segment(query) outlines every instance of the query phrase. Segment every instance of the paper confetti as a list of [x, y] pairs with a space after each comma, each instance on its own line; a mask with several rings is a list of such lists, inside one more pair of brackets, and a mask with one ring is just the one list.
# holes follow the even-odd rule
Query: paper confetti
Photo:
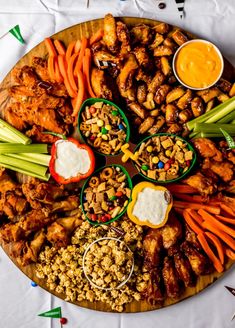
[[185, 0], [175, 0], [175, 1], [177, 5], [178, 10], [180, 13], [180, 18], [182, 19], [184, 15], [184, 6]]
[[62, 316], [61, 311], [61, 307], [56, 307], [58, 308], [55, 308], [46, 312], [39, 314], [37, 315], [40, 316], [44, 317], [57, 318], [61, 318]]

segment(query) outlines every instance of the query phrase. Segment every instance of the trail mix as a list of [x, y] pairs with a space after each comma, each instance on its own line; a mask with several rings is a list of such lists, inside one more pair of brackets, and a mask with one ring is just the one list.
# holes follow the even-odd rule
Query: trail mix
[[151, 179], [161, 181], [172, 180], [177, 178], [188, 170], [191, 165], [193, 158], [193, 152], [189, 150], [186, 142], [179, 138], [171, 136], [164, 135], [162, 136], [156, 136], [149, 138], [146, 142], [142, 142], [138, 150], [138, 159], [135, 161], [137, 169], [144, 175]]
[[92, 245], [90, 247], [85, 257], [84, 262], [84, 272], [93, 283], [98, 287], [104, 289], [116, 289], [121, 287], [128, 279], [131, 273], [133, 265], [133, 254], [123, 241], [112, 239], [101, 239], [103, 240], [98, 240]]
[[100, 171], [98, 174], [91, 177], [88, 183], [88, 187], [84, 191], [84, 198], [83, 207], [86, 213], [86, 215], [91, 221], [106, 222], [114, 218], [124, 210], [128, 204], [129, 199], [131, 195], [131, 190], [128, 185], [127, 180], [126, 174], [122, 171], [120, 167], [116, 166], [109, 166]]
[[121, 115], [117, 109], [113, 106], [106, 104], [102, 102], [97, 102], [90, 106], [86, 106], [85, 111], [81, 114], [82, 118], [82, 121], [80, 125], [80, 130], [86, 139], [88, 144], [89, 144], [93, 147], [99, 152], [106, 155], [115, 155], [120, 151], [121, 147], [125, 142], [127, 134], [126, 132], [127, 128], [125, 123]]

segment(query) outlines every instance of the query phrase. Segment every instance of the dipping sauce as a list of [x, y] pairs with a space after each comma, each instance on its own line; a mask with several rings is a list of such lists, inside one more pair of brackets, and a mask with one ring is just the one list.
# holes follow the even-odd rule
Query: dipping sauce
[[138, 197], [133, 209], [133, 215], [137, 217], [139, 221], [148, 221], [152, 224], [154, 225], [158, 225], [162, 223], [164, 221], [166, 214], [167, 209], [169, 204], [166, 200], [165, 195], [165, 191], [161, 190], [156, 190], [151, 188], [145, 187], [138, 195]]
[[211, 43], [203, 40], [193, 40], [184, 44], [179, 50], [176, 56], [174, 65], [176, 74], [183, 84], [187, 85], [189, 87], [201, 89], [209, 87], [215, 83], [220, 77], [222, 73], [223, 64], [223, 60], [218, 49]]

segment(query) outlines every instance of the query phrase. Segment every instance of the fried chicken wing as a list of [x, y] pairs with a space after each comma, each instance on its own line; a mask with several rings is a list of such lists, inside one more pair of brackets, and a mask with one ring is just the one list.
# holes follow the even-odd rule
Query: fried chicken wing
[[51, 222], [53, 222], [56, 218], [56, 217], [52, 215], [45, 209], [33, 209], [25, 214], [18, 223], [21, 228], [28, 234], [32, 232], [37, 231], [41, 229]]
[[163, 248], [162, 240], [162, 236], [159, 230], [157, 229], [150, 229], [146, 236], [145, 237], [143, 242], [144, 256], [144, 267], [149, 270], [150, 269], [156, 268], [160, 263], [161, 256], [161, 252]]
[[27, 202], [25, 198], [20, 195], [17, 195], [14, 191], [10, 191], [3, 194], [0, 200], [0, 210], [7, 216], [9, 220], [14, 220], [17, 215], [21, 215], [26, 211], [27, 207]]
[[55, 142], [61, 138], [54, 136], [50, 134], [47, 134], [43, 133], [43, 128], [39, 126], [35, 125], [33, 125], [31, 129], [26, 132], [26, 135], [31, 138], [34, 142], [43, 143], [51, 144]]
[[129, 54], [120, 73], [117, 78], [117, 83], [120, 93], [124, 92], [128, 89], [132, 87], [133, 81], [133, 76], [135, 72], [138, 67], [138, 63], [137, 63], [135, 55], [131, 54]]
[[165, 256], [164, 261], [162, 272], [163, 279], [166, 291], [167, 297], [172, 298], [174, 298], [173, 299], [178, 297], [180, 293], [180, 286], [179, 281], [176, 270], [174, 266], [174, 264], [171, 258]]
[[17, 115], [11, 107], [7, 107], [5, 111], [4, 112], [4, 117], [7, 122], [18, 130], [20, 131], [24, 130], [27, 126], [27, 124], [21, 117]]
[[63, 226], [56, 222], [53, 222], [47, 229], [47, 233], [46, 237], [48, 241], [53, 245], [51, 246], [58, 248], [62, 247], [66, 247], [69, 243], [69, 236], [66, 230]]
[[18, 241], [25, 237], [25, 233], [24, 230], [20, 227], [18, 223], [14, 224], [12, 223], [8, 223], [6, 224], [0, 228], [0, 240], [5, 242], [8, 243], [14, 241]]
[[194, 286], [196, 281], [189, 261], [183, 254], [179, 249], [178, 247], [174, 246], [168, 249], [168, 255], [173, 257], [174, 261], [175, 268], [177, 272], [179, 277], [183, 282], [185, 286], [185, 287]]
[[193, 142], [194, 146], [202, 157], [207, 158], [213, 158], [214, 162], [215, 161], [221, 162], [223, 160], [223, 156], [222, 154], [217, 148], [215, 143], [209, 139], [205, 138], [197, 138], [193, 140]]
[[170, 216], [167, 222], [163, 227], [159, 229], [161, 233], [163, 241], [163, 247], [166, 249], [170, 248], [172, 246], [181, 238], [182, 234], [182, 226], [178, 219], [177, 219], [173, 213], [170, 213]]
[[49, 81], [50, 79], [49, 73], [48, 72], [47, 61], [40, 57], [33, 57], [32, 62], [32, 67], [35, 69], [36, 73], [42, 81]]
[[118, 42], [116, 30], [116, 23], [114, 18], [111, 14], [107, 14], [104, 18], [104, 31], [103, 40], [107, 47], [111, 52], [116, 53], [118, 49]]
[[77, 209], [79, 206], [79, 197], [72, 195], [61, 201], [53, 202], [52, 207], [52, 212], [62, 212], [71, 211]]
[[146, 45], [150, 44], [153, 38], [153, 32], [150, 27], [144, 24], [140, 24], [138, 25], [133, 27], [130, 32], [131, 33], [131, 37], [133, 37], [133, 43], [140, 43]]
[[122, 55], [128, 54], [129, 53], [131, 49], [130, 44], [130, 36], [129, 31], [127, 27], [123, 22], [119, 21], [116, 24], [116, 30], [118, 41], [121, 42], [121, 46], [120, 53]]
[[209, 168], [209, 169], [220, 177], [224, 182], [228, 182], [232, 180], [234, 172], [234, 165], [231, 163], [227, 161], [218, 162], [207, 158], [204, 161], [202, 168], [205, 169]]
[[195, 248], [200, 251], [201, 250], [201, 246], [199, 242], [198, 241], [196, 233], [192, 230], [190, 228], [186, 223], [185, 225], [185, 240]]
[[17, 187], [17, 183], [12, 180], [12, 179], [4, 168], [0, 168], [0, 193], [6, 193], [4, 192], [15, 190]]
[[112, 92], [107, 83], [107, 78], [106, 80], [105, 72], [102, 70], [97, 69], [99, 68], [92, 68], [91, 75], [91, 83], [93, 90], [97, 97], [102, 98], [108, 99], [109, 100], [113, 100], [113, 96]]
[[184, 254], [185, 254], [189, 261], [193, 271], [195, 272], [195, 274], [199, 276], [199, 275], [208, 274], [210, 271], [209, 267], [210, 268], [214, 267], [211, 265], [210, 264], [209, 260], [197, 250], [186, 241], [181, 244], [181, 249]]
[[144, 46], [138, 46], [136, 47], [135, 47], [133, 51], [137, 60], [139, 65], [144, 67], [148, 67], [149, 66], [151, 61], [150, 62], [150, 58], [146, 49]]
[[214, 193], [217, 189], [217, 185], [216, 185], [211, 177], [206, 177], [202, 174], [199, 172], [191, 176], [184, 180], [184, 182], [191, 186], [195, 188], [203, 195], [210, 195]]
[[55, 200], [62, 197], [67, 196], [68, 193], [65, 191], [63, 186], [61, 185], [56, 185], [39, 181], [40, 180], [32, 179], [30, 181], [22, 184], [22, 190], [27, 200], [30, 204], [33, 209], [36, 209], [41, 208], [45, 205], [52, 205]]

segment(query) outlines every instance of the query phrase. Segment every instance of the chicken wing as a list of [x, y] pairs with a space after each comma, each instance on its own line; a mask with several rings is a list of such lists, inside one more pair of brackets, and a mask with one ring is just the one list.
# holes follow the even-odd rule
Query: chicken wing
[[113, 100], [113, 95], [112, 91], [109, 87], [107, 83], [107, 79], [103, 70], [99, 70], [98, 68], [93, 68], [91, 72], [91, 82], [92, 88], [95, 94], [98, 98], [104, 98], [109, 100]]
[[47, 61], [40, 57], [33, 57], [32, 62], [32, 66], [34, 69], [36, 73], [42, 81], [49, 81], [50, 79], [49, 73], [48, 72]]
[[160, 269], [155, 269], [150, 271], [150, 279], [148, 282], [147, 288], [146, 289], [143, 293], [143, 296], [146, 298], [147, 302], [154, 306], [157, 304], [162, 304], [162, 303], [164, 300], [163, 286], [161, 271]]
[[27, 202], [25, 198], [20, 195], [17, 195], [14, 191], [10, 191], [3, 194], [0, 200], [0, 210], [7, 216], [9, 220], [13, 221], [16, 217], [17, 215], [21, 215], [26, 211], [27, 207]]
[[195, 248], [200, 251], [201, 250], [201, 246], [199, 242], [198, 241], [196, 233], [192, 230], [190, 228], [186, 223], [185, 225], [185, 240]]
[[4, 192], [15, 190], [17, 187], [17, 183], [13, 181], [11, 177], [9, 176], [7, 172], [4, 168], [0, 168], [0, 193], [6, 193]]
[[104, 18], [104, 31], [103, 40], [107, 47], [111, 52], [116, 53], [118, 49], [118, 42], [116, 30], [116, 23], [114, 18], [111, 14], [107, 14]]
[[210, 195], [214, 193], [217, 189], [217, 185], [214, 183], [213, 179], [209, 177], [205, 177], [204, 175], [199, 172], [194, 175], [191, 176], [184, 180], [184, 182], [191, 186], [195, 188], [203, 195]]
[[179, 281], [176, 270], [174, 266], [174, 264], [171, 258], [165, 256], [164, 261], [162, 272], [163, 279], [166, 291], [167, 297], [175, 299], [175, 298], [179, 297], [180, 291], [180, 286]]
[[[39, 143], [43, 143], [52, 144], [61, 138], [51, 135], [52, 134], [47, 134], [43, 133], [43, 128], [39, 126], [35, 125], [33, 125], [31, 129], [26, 132], [26, 135], [32, 139], [34, 141]], [[15, 126], [14, 123], [13, 125]]]
[[200, 275], [207, 274], [211, 271], [212, 265], [211, 266], [208, 258], [207, 258], [203, 255], [186, 241], [181, 244], [181, 251], [185, 254], [189, 261], [193, 271], [195, 272], [195, 274], [199, 276]]
[[162, 235], [158, 229], [150, 229], [146, 236], [145, 237], [143, 242], [144, 256], [144, 268], [148, 269], [148, 270], [156, 268], [160, 263], [162, 249], [163, 249], [162, 239]]
[[163, 227], [159, 229], [162, 236], [163, 242], [163, 247], [166, 249], [170, 248], [172, 246], [181, 238], [182, 234], [182, 226], [178, 219], [177, 219], [173, 213], [170, 213], [170, 216], [167, 222]]
[[0, 238], [1, 242], [5, 242], [8, 243], [14, 241], [18, 241], [25, 237], [25, 231], [20, 227], [18, 223], [14, 224], [12, 223], [8, 223], [6, 224], [0, 228]]
[[58, 248], [62, 247], [66, 247], [69, 243], [70, 239], [69, 240], [69, 235], [66, 230], [63, 226], [56, 222], [53, 222], [47, 229], [47, 233], [46, 237], [48, 241], [53, 245], [51, 246]]
[[224, 182], [228, 182], [232, 180], [234, 172], [234, 165], [230, 162], [223, 160], [225, 161], [220, 162], [216, 161], [206, 158], [203, 163], [202, 169], [206, 169], [208, 168], [220, 177]]
[[121, 94], [127, 90], [132, 87], [133, 81], [133, 76], [135, 72], [138, 67], [138, 63], [137, 63], [135, 55], [131, 54], [129, 54], [120, 73], [117, 78], [117, 83], [119, 90]]
[[119, 21], [116, 24], [116, 29], [117, 37], [119, 41], [119, 42], [121, 42], [120, 56], [125, 55], [129, 53], [131, 49], [130, 44], [130, 38], [129, 31], [127, 27], [123, 22]]
[[205, 138], [197, 138], [193, 140], [194, 147], [196, 148], [200, 155], [201, 156], [205, 158], [213, 158], [214, 162], [215, 161], [221, 162], [223, 160], [223, 156], [222, 154], [217, 148], [215, 143], [209, 139]]
[[53, 202], [52, 207], [52, 211], [53, 213], [58, 212], [62, 212], [71, 211], [77, 209], [79, 206], [79, 197], [74, 195], [72, 195], [61, 201]]
[[168, 255], [173, 257], [174, 261], [175, 268], [177, 272], [179, 277], [183, 282], [185, 286], [186, 287], [195, 285], [196, 280], [194, 275], [189, 261], [183, 254], [179, 249], [178, 247], [174, 246], [168, 249]]
[[148, 26], [144, 24], [140, 24], [140, 25], [135, 26], [131, 29], [130, 34], [131, 32], [132, 43], [140, 43], [146, 45], [150, 44], [153, 38], [153, 30]]

